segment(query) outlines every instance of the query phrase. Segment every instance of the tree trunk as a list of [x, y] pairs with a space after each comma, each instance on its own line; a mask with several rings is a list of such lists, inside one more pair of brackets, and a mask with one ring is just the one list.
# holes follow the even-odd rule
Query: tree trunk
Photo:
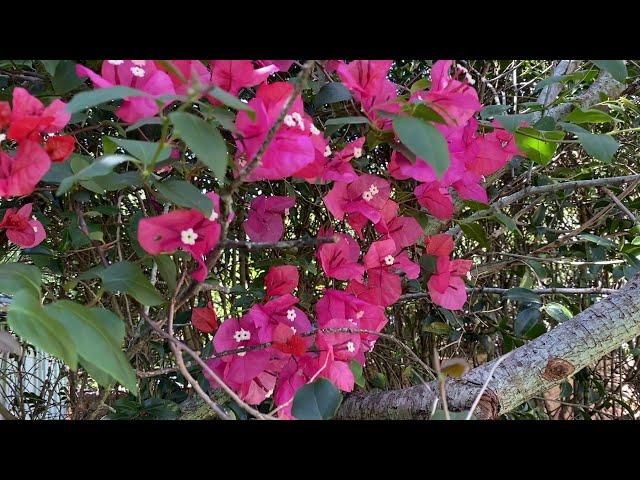
[[[634, 279], [617, 292], [603, 299], [573, 318], [516, 350], [497, 367], [474, 413], [475, 417], [482, 419], [494, 419], [518, 406], [532, 397], [541, 394], [579, 370], [593, 363], [622, 344], [640, 335], [640, 275], [636, 275]], [[427, 419], [438, 393], [437, 383], [426, 384], [398, 390], [375, 393], [360, 393], [349, 396], [338, 411], [337, 419]], [[447, 379], [446, 392], [449, 409], [453, 411], [468, 411], [478, 395], [496, 360], [472, 370], [461, 379]]]

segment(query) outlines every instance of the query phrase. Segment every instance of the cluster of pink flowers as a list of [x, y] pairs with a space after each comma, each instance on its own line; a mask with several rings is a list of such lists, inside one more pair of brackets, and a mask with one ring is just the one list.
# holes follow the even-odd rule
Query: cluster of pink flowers
[[[306, 313], [296, 306], [300, 300], [291, 293], [298, 287], [298, 273], [295, 266], [285, 265], [270, 268], [265, 280], [266, 291], [264, 303], [255, 305], [239, 319], [230, 318], [224, 321], [215, 333], [213, 344], [216, 354], [251, 347], [255, 348], [215, 357], [207, 361], [210, 368], [247, 403], [256, 405], [273, 396], [279, 418], [291, 418], [292, 399], [299, 388], [313, 379], [320, 377], [329, 379], [340, 389], [348, 392], [353, 390], [355, 381], [349, 362], [354, 361], [364, 365], [366, 352], [372, 350], [377, 335], [366, 333], [335, 332], [330, 329], [369, 330], [375, 332], [380, 332], [387, 322], [383, 307], [371, 304], [346, 292], [325, 288], [323, 297], [316, 303], [315, 311], [318, 330], [315, 331]], [[216, 380], [205, 373], [212, 386], [217, 386]], [[260, 348], [269, 343], [268, 348]]]
[[[319, 245], [316, 259], [327, 277], [343, 283], [342, 288], [326, 288], [315, 306], [315, 328], [292, 292], [299, 286], [296, 266], [286, 265], [271, 268], [265, 278], [266, 292], [263, 303], [257, 304], [239, 318], [230, 318], [218, 324], [212, 304], [192, 310], [193, 325], [204, 333], [213, 333], [214, 357], [207, 362], [211, 369], [247, 403], [257, 405], [272, 396], [281, 418], [291, 418], [291, 401], [299, 387], [319, 377], [329, 378], [342, 391], [353, 391], [355, 381], [349, 362], [365, 363], [365, 354], [372, 349], [378, 336], [357, 330], [380, 332], [386, 324], [385, 309], [401, 298], [403, 277], [417, 279], [421, 268], [409, 258], [409, 247], [416, 245], [425, 233], [414, 217], [400, 215], [389, 179], [355, 170], [351, 161], [365, 156], [365, 137], [358, 137], [337, 151], [305, 111], [301, 96], [296, 97], [258, 163], [248, 174], [247, 181], [301, 179], [313, 184], [333, 184], [322, 200], [335, 220], [347, 223], [360, 241], [374, 231], [377, 237], [363, 256], [357, 239], [328, 225], [319, 230], [318, 237], [334, 236], [337, 242]], [[168, 63], [148, 60], [106, 60], [99, 75], [80, 65], [77, 72], [90, 78], [97, 89], [120, 84], [145, 91], [149, 97], [128, 97], [115, 113], [128, 124], [159, 113], [158, 98], [175, 95], [204, 96], [215, 104], [220, 102], [208, 93], [215, 86], [236, 96], [242, 88], [255, 88], [255, 96], [247, 102], [256, 115], [238, 111], [233, 134], [236, 144], [234, 175], [239, 175], [260, 150], [268, 134], [281, 116], [294, 88], [289, 82], [268, 82], [272, 73], [289, 69], [292, 61], [211, 60], [208, 67], [196, 60], [178, 60]], [[413, 162], [394, 150], [388, 165], [389, 176], [397, 180], [414, 180], [416, 200], [435, 218], [450, 219], [453, 214], [452, 190], [461, 198], [489, 202], [481, 180], [499, 169], [518, 151], [512, 135], [497, 126], [489, 133], [480, 133], [474, 116], [481, 108], [477, 93], [461, 67], [451, 76], [452, 61], [437, 61], [432, 68], [430, 89], [413, 93], [408, 101], [425, 105], [441, 116], [445, 123], [433, 123], [449, 144], [450, 166], [440, 177], [422, 157]], [[178, 210], [139, 221], [138, 241], [149, 254], [171, 253], [180, 248], [190, 253], [200, 266], [191, 276], [201, 282], [208, 276], [206, 259], [218, 242], [221, 230], [219, 196], [210, 191], [214, 206], [210, 219], [197, 210]], [[404, 115], [395, 84], [387, 79], [392, 60], [359, 60], [351, 62], [333, 61], [325, 63], [325, 70], [336, 73], [376, 129], [393, 132], [393, 115]], [[433, 303], [452, 310], [462, 309], [467, 297], [463, 277], [469, 273], [471, 261], [450, 259], [454, 246], [452, 237], [444, 234], [425, 238], [426, 254], [435, 257], [435, 271], [426, 284]], [[252, 200], [243, 230], [252, 242], [275, 242], [284, 237], [284, 217], [296, 203], [292, 197], [260, 195]], [[218, 386], [214, 378], [207, 376], [213, 387]], [[167, 106], [173, 98], [162, 99]]]
[[[36, 98], [23, 88], [17, 87], [13, 90], [12, 105], [5, 101], [0, 102], [0, 133], [0, 162], [0, 199], [29, 195], [35, 190], [37, 184], [48, 171], [52, 162], [61, 162], [68, 158], [74, 150], [75, 140], [71, 135], [55, 135], [65, 127], [70, 119], [70, 114], [65, 110], [66, 104], [58, 99], [46, 107]], [[11, 208], [6, 211], [0, 226], [0, 230], [5, 230], [8, 239], [23, 248], [32, 248], [41, 243], [47, 236], [42, 223], [31, 218], [32, 206], [31, 202], [19, 209]], [[7, 140], [16, 142], [17, 148], [14, 156], [4, 152], [1, 146]]]

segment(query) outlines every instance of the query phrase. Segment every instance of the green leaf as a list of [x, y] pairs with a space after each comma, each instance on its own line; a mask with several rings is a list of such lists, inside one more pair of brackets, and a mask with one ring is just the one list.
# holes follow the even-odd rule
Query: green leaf
[[112, 172], [113, 168], [122, 163], [134, 160], [132, 157], [125, 155], [107, 155], [96, 160], [84, 168], [73, 175], [62, 180], [56, 193], [56, 196], [60, 196], [67, 192], [76, 183], [82, 181], [87, 180], [106, 175]]
[[413, 83], [410, 89], [410, 93], [412, 94], [418, 91], [424, 90], [428, 89], [431, 85], [431, 82], [429, 78], [424, 77], [420, 79]]
[[339, 126], [347, 124], [370, 124], [368, 118], [360, 116], [349, 116], [347, 117], [342, 117], [329, 119], [325, 122], [325, 126], [329, 126], [333, 125], [335, 126]]
[[168, 200], [180, 206], [197, 209], [202, 212], [205, 217], [210, 218], [213, 208], [213, 202], [194, 186], [188, 182], [180, 180], [172, 180], [165, 182], [154, 182], [158, 192]]
[[355, 383], [362, 388], [366, 388], [366, 382], [363, 376], [363, 372], [362, 365], [355, 360], [351, 360], [349, 365], [352, 372], [354, 376]]
[[102, 280], [104, 288], [110, 292], [122, 292], [130, 295], [143, 305], [148, 306], [154, 306], [163, 303], [163, 298], [142, 272], [138, 266], [128, 261], [124, 261], [116, 263], [96, 273]]
[[519, 128], [516, 132], [516, 143], [520, 149], [524, 152], [529, 159], [543, 166], [548, 164], [557, 150], [558, 145], [557, 141], [564, 139], [565, 133], [560, 131], [540, 131], [530, 128]]
[[157, 117], [148, 117], [142, 119], [126, 128], [124, 132], [128, 133], [135, 130], [140, 128], [146, 125], [163, 125], [163, 120]]
[[330, 104], [348, 100], [352, 98], [351, 94], [347, 88], [341, 83], [337, 82], [329, 83], [323, 86], [315, 97], [314, 102], [314, 106], [318, 107], [326, 104]]
[[579, 124], [584, 123], [606, 123], [613, 122], [616, 120], [608, 114], [600, 110], [596, 109], [591, 109], [583, 110], [579, 108], [576, 108], [565, 117], [565, 121]]
[[187, 113], [180, 112], [176, 112], [169, 115], [170, 120], [174, 126], [174, 134], [181, 138], [204, 165], [211, 169], [220, 183], [224, 182], [225, 175], [228, 161], [228, 155], [226, 145], [224, 140], [217, 128], [198, 117]]
[[440, 132], [432, 125], [418, 118], [406, 116], [398, 116], [393, 121], [393, 127], [401, 142], [412, 152], [433, 167], [439, 178], [448, 168], [450, 163], [448, 146], [446, 141]]
[[255, 111], [246, 103], [242, 101], [233, 95], [222, 89], [216, 86], [215, 86], [207, 93], [218, 100], [223, 103], [223, 104], [236, 110], [241, 110], [247, 112], [249, 117], [253, 121], [255, 121], [256, 115]]
[[167, 284], [167, 286], [170, 292], [175, 291], [177, 284], [177, 271], [175, 263], [170, 255], [162, 254], [155, 257], [156, 264], [158, 265], [158, 270], [162, 278]]
[[67, 93], [83, 84], [84, 80], [76, 75], [76, 62], [69, 60], [61, 60], [56, 66], [55, 73], [52, 79], [52, 85], [56, 94], [59, 95], [64, 95]]
[[45, 310], [50, 317], [54, 318], [66, 328], [73, 340], [81, 361], [85, 358], [93, 369], [97, 368], [118, 381], [137, 396], [137, 385], [135, 373], [122, 350], [125, 332], [124, 322], [111, 312], [102, 308], [88, 308], [77, 303], [66, 300], [62, 300], [46, 306]]
[[5, 264], [0, 264], [0, 293], [5, 294], [14, 294], [23, 289], [27, 290], [39, 298], [41, 289], [41, 279], [42, 275], [39, 269], [32, 265], [28, 265], [17, 263], [9, 263]]
[[491, 245], [487, 238], [486, 233], [483, 227], [478, 223], [471, 223], [467, 224], [461, 224], [460, 226], [464, 234], [468, 237], [478, 242], [482, 247], [486, 248], [490, 248]]
[[55, 71], [58, 64], [62, 60], [40, 60], [40, 61], [49, 75], [53, 77], [55, 75]]
[[537, 323], [541, 316], [539, 307], [531, 307], [523, 310], [518, 313], [515, 320], [514, 327], [515, 333], [520, 336], [522, 336], [525, 334]]
[[[462, 420], [466, 420], [468, 415], [469, 411], [462, 411], [458, 412], [454, 411], [449, 411], [449, 419], [458, 421]], [[446, 416], [443, 409], [437, 409], [434, 413], [428, 420], [434, 420], [439, 421], [446, 420]], [[477, 418], [473, 414], [469, 420], [476, 420]]]
[[597, 159], [607, 163], [611, 162], [620, 145], [618, 141], [610, 135], [604, 134], [589, 134], [576, 134], [578, 140], [585, 150], [588, 153]]
[[527, 114], [499, 115], [495, 115], [494, 119], [495, 118], [504, 129], [512, 133], [513, 133], [520, 128], [520, 125], [523, 121], [530, 124], [534, 117], [534, 113], [529, 113]]
[[494, 212], [494, 215], [498, 221], [504, 225], [512, 232], [517, 231], [517, 225], [513, 219], [501, 211], [498, 210]]
[[117, 100], [130, 97], [143, 96], [147, 97], [149, 96], [146, 92], [128, 87], [118, 86], [106, 88], [96, 89], [77, 93], [67, 105], [66, 110], [70, 113], [76, 113], [97, 105], [113, 100]]
[[39, 295], [35, 295], [31, 289], [25, 289], [17, 292], [14, 296], [7, 315], [7, 322], [12, 331], [26, 341], [60, 359], [74, 371], [77, 367], [78, 357], [74, 342], [63, 324], [56, 319], [49, 316], [40, 303]]
[[439, 335], [448, 335], [451, 331], [451, 327], [447, 324], [443, 322], [436, 321], [431, 323], [428, 325], [423, 327], [423, 331]]
[[482, 110], [479, 115], [481, 119], [485, 120], [492, 117], [503, 114], [503, 113], [511, 108], [509, 105], [486, 105]]
[[324, 378], [319, 378], [312, 383], [302, 386], [296, 393], [293, 401], [292, 410], [292, 415], [299, 420], [327, 420], [332, 418], [335, 414], [342, 400], [342, 395], [334, 385], [328, 380]]
[[533, 303], [538, 304], [542, 304], [542, 302], [539, 295], [529, 289], [517, 287], [507, 290], [503, 295], [503, 297], [508, 299], [514, 301], [526, 304]]
[[567, 307], [559, 303], [551, 302], [543, 306], [542, 309], [551, 317], [558, 322], [561, 323], [572, 318], [573, 314]]
[[[133, 140], [111, 137], [104, 137], [103, 141], [111, 142], [125, 150], [134, 157], [141, 161], [146, 166], [150, 164], [157, 150], [160, 145], [159, 142], [152, 142]], [[168, 145], [163, 145], [156, 160], [158, 163], [170, 157], [171, 149]]]
[[[423, 103], [418, 103], [416, 104], [411, 104], [407, 105], [403, 111], [407, 112], [412, 116], [423, 120], [427, 122], [435, 122], [443, 124], [447, 124], [443, 117], [434, 110], [430, 108]], [[392, 117], [395, 118], [396, 114]]]
[[613, 77], [620, 82], [623, 83], [625, 82], [628, 75], [627, 68], [623, 60], [591, 60], [597, 67], [608, 72]]
[[602, 246], [606, 248], [617, 248], [616, 244], [612, 241], [606, 238], [587, 233], [576, 235], [578, 239], [594, 243], [598, 245]]

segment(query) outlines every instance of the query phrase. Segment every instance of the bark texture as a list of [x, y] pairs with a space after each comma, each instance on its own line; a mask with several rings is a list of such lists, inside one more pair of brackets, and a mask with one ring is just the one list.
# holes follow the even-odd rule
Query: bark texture
[[[546, 391], [574, 373], [593, 363], [622, 344], [640, 335], [640, 275], [636, 275], [634, 279], [615, 293], [603, 299], [573, 318], [516, 350], [498, 366], [488, 386], [479, 403], [474, 415], [481, 419], [495, 419], [501, 414], [508, 412], [529, 399]], [[437, 383], [397, 390], [375, 393], [353, 394], [346, 399], [338, 412], [337, 419], [427, 419], [438, 393]], [[447, 400], [451, 411], [464, 411], [470, 408], [494, 364], [495, 360], [470, 371], [461, 380], [449, 379], [446, 384]]]

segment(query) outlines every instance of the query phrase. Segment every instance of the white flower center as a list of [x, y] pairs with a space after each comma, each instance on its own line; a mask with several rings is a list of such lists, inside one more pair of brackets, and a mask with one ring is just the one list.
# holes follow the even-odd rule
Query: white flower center
[[238, 330], [234, 333], [234, 340], [238, 343], [243, 341], [250, 340], [251, 336], [250, 332], [241, 328], [242, 329]]
[[293, 127], [296, 125], [296, 122], [292, 115], [288, 114], [286, 116], [285, 114], [284, 120], [283, 120], [286, 126]]
[[118, 66], [124, 63], [124, 60], [108, 60], [108, 63], [115, 66]]
[[243, 357], [248, 353], [245, 351], [241, 352], [239, 352], [238, 351], [237, 356], [242, 357]]
[[38, 230], [37, 226], [33, 225], [32, 227], [35, 234], [36, 232], [37, 234]]
[[369, 192], [373, 195], [375, 195], [379, 193], [378, 187], [377, 186], [372, 184], [369, 189]]
[[144, 69], [137, 66], [135, 66], [130, 68], [130, 70], [133, 75], [139, 78], [143, 78], [144, 77], [146, 72], [145, 71]]
[[311, 124], [310, 128], [310, 132], [314, 135], [319, 135], [321, 133], [320, 131], [315, 125]]
[[363, 317], [365, 313], [363, 310], [361, 310], [356, 313], [356, 318], [359, 319]]
[[323, 154], [325, 157], [329, 157], [332, 153], [331, 149], [329, 145], [327, 145], [325, 149]]
[[218, 213], [214, 210], [216, 209], [212, 209], [212, 212], [209, 218], [210, 221], [216, 221], [219, 217]]
[[198, 234], [194, 232], [195, 231], [191, 228], [187, 229], [189, 230], [183, 230], [181, 233], [181, 242], [187, 245], [195, 245]]
[[372, 201], [373, 196], [370, 191], [366, 190], [362, 195], [363, 200], [367, 201], [368, 203], [371, 199]]
[[384, 259], [385, 264], [388, 265], [393, 265], [395, 260], [393, 256], [391, 255], [387, 255]]
[[6, 140], [6, 134], [0, 134], [0, 143], [1, 143]]
[[363, 152], [362, 149], [363, 148], [355, 147], [354, 146], [353, 152], [354, 158], [359, 158], [361, 157]]
[[349, 341], [347, 344], [347, 350], [351, 353], [353, 353], [355, 350], [355, 346], [353, 342]]
[[135, 65], [139, 66], [140, 67], [144, 67], [146, 64], [146, 60], [131, 60], [131, 62]]
[[305, 126], [301, 115], [297, 112], [293, 112], [291, 115], [291, 116], [296, 123], [297, 121], [297, 124], [301, 131], [303, 131], [305, 130]]
[[270, 398], [271, 396], [274, 392], [274, 391], [275, 390], [271, 389], [266, 393], [265, 398]]
[[295, 311], [294, 309], [291, 309], [287, 310], [287, 317], [292, 323], [296, 318], [297, 316]]
[[347, 318], [348, 322], [349, 322], [355, 325], [357, 325], [353, 318], [349, 318], [348, 320]]
[[294, 327], [292, 326], [290, 327], [294, 335], [295, 334], [297, 333], [297, 329]]

